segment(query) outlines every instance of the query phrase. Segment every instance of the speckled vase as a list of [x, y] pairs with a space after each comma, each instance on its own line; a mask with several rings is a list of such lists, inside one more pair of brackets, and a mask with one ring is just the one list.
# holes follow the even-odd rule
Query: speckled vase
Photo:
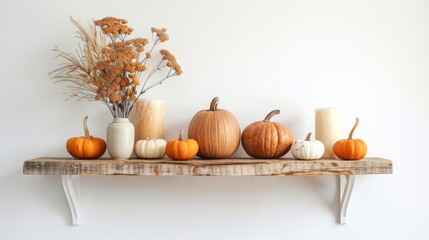
[[107, 132], [107, 149], [109, 154], [113, 160], [125, 160], [130, 158], [133, 153], [134, 143], [134, 125], [130, 122], [128, 118], [114, 118], [113, 122], [108, 124], [106, 134]]

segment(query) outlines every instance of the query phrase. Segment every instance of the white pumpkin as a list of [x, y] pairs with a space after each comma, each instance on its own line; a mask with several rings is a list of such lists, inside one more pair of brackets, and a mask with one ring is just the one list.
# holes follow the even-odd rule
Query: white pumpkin
[[147, 138], [149, 139], [139, 140], [137, 141], [134, 149], [136, 154], [139, 158], [150, 159], [157, 159], [162, 158], [165, 154], [166, 141], [163, 139], [159, 139]]
[[321, 141], [315, 140], [310, 140], [311, 133], [309, 133], [306, 138], [305, 140], [298, 140], [294, 142], [291, 148], [292, 155], [297, 159], [302, 160], [308, 160], [319, 159], [323, 156], [325, 149], [324, 145]]

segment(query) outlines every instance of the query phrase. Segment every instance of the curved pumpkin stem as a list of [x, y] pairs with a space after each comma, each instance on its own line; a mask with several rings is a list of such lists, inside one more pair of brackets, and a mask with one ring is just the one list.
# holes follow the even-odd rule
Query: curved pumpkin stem
[[278, 110], [274, 110], [269, 113], [268, 114], [263, 121], [266, 122], [270, 121], [271, 118], [275, 115], [279, 114], [280, 112], [280, 110], [276, 109]]
[[304, 141], [310, 141], [310, 138], [312, 133], [310, 133], [312, 132], [308, 133]]
[[184, 129], [182, 128], [179, 135], [179, 139], [178, 140], [182, 141], [183, 139], [183, 135]]
[[83, 120], [83, 126], [85, 134], [85, 138], [87, 138], [87, 140], [90, 136], [88, 126], [87, 119], [88, 121], [88, 116], [85, 116]]
[[360, 118], [356, 117], [356, 122], [354, 126], [351, 130], [348, 137], [348, 140], [352, 140], [352, 136], [356, 128], [359, 123], [359, 119]]
[[216, 97], [214, 98], [213, 99], [211, 102], [209, 111], [210, 110], [211, 111], [217, 111], [217, 107], [219, 99], [220, 98]]

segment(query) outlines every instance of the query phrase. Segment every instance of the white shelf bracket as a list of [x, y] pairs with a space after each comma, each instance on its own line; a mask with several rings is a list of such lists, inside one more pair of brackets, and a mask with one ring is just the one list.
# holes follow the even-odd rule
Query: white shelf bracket
[[341, 175], [339, 176], [340, 188], [339, 187], [340, 191], [339, 197], [340, 203], [340, 224], [346, 224], [347, 209], [348, 207], [349, 202], [353, 189], [355, 177], [354, 175]]
[[[71, 213], [73, 226], [80, 225], [79, 211], [80, 199], [80, 175], [62, 175], [62, 181], [65, 194], [68, 201]], [[347, 210], [354, 184], [355, 179], [355, 175], [339, 175], [339, 181], [340, 185], [339, 188], [340, 192], [339, 196], [340, 208], [340, 224], [346, 224]]]
[[72, 222], [75, 226], [80, 224], [79, 218], [80, 192], [80, 176], [76, 175], [62, 175], [62, 182], [65, 194], [69, 204], [72, 218]]

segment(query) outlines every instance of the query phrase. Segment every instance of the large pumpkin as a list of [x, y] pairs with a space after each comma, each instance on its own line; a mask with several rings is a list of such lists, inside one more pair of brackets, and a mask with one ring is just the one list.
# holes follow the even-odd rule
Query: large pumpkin
[[338, 141], [334, 144], [333, 149], [334, 152], [337, 157], [343, 160], [358, 160], [364, 158], [367, 152], [367, 146], [365, 142], [363, 140], [359, 139], [353, 139], [353, 134], [359, 122], [359, 118], [356, 118], [356, 122], [349, 134], [348, 139], [342, 139]]
[[103, 139], [90, 136], [87, 121], [88, 117], [86, 116], [83, 121], [83, 125], [85, 134], [85, 136], [69, 138], [66, 144], [66, 148], [70, 155], [76, 158], [81, 159], [95, 159], [101, 157], [104, 153], [106, 149], [106, 143]]
[[219, 98], [215, 97], [212, 101], [208, 110], [202, 110], [195, 114], [189, 125], [188, 132], [188, 137], [196, 140], [199, 146], [199, 150], [197, 154], [199, 157], [212, 159], [227, 158], [234, 154], [239, 146], [240, 142], [240, 127], [238, 121], [232, 113], [226, 110], [217, 108]]
[[273, 110], [267, 115], [263, 121], [258, 121], [251, 124], [244, 129], [242, 135], [242, 144], [245, 151], [249, 156], [256, 158], [265, 158], [269, 159], [278, 158], [286, 154], [290, 149], [294, 141], [292, 133], [287, 127], [277, 122], [270, 122], [270, 119], [275, 115], [281, 112], [278, 110]]

